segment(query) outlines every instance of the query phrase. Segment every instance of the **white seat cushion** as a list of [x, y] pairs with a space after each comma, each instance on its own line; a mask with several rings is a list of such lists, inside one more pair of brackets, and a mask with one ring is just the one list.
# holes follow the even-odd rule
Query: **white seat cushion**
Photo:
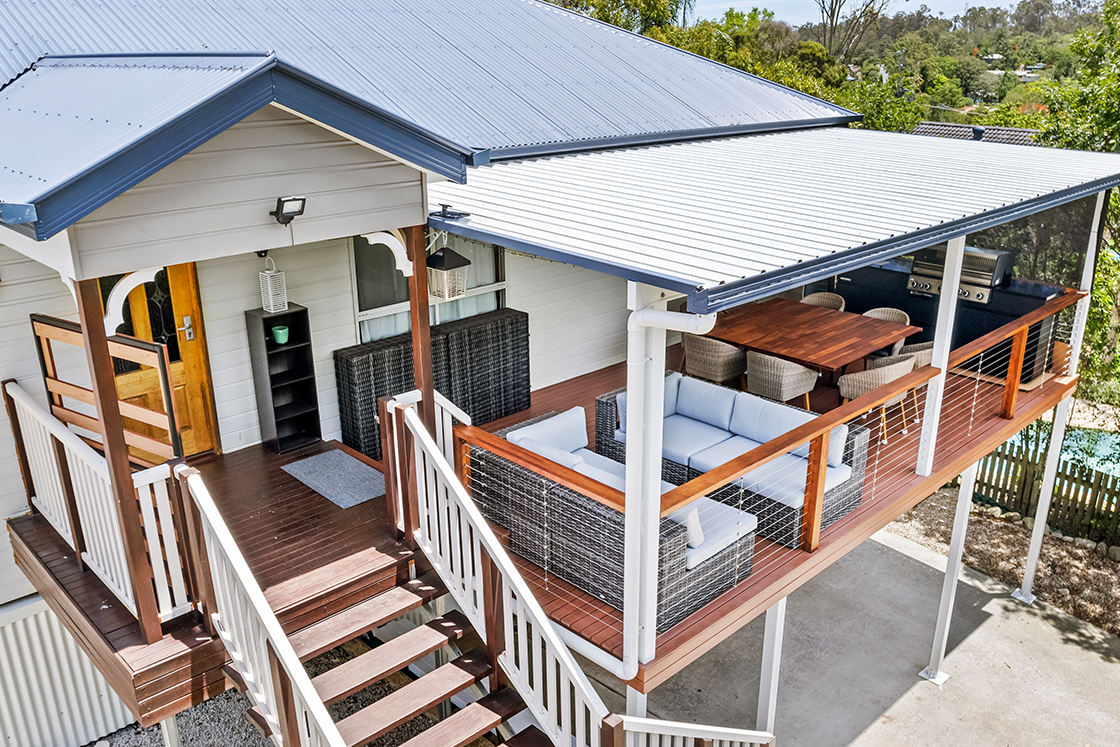
[[718, 554], [741, 538], [755, 531], [757, 524], [757, 519], [754, 515], [723, 504], [706, 497], [702, 497], [687, 506], [669, 515], [670, 519], [683, 523], [685, 512], [695, 506], [697, 510], [704, 541], [697, 547], [689, 547], [686, 551], [686, 569], [691, 570]]
[[574, 456], [581, 458], [584, 463], [590, 468], [597, 469], [616, 476], [625, 480], [625, 465], [588, 449], [584, 448], [574, 452]]
[[695, 454], [690, 458], [689, 466], [700, 472], [708, 472], [760, 446], [759, 442], [740, 436], [733, 436], [728, 439]]
[[[692, 455], [730, 438], [729, 432], [682, 415], [677, 414], [665, 418], [663, 424], [663, 438], [662, 453], [664, 457], [680, 464], [687, 466]], [[616, 429], [615, 438], [622, 443], [626, 443], [626, 432]]]
[[523, 438], [518, 445], [541, 456], [552, 461], [570, 468], [574, 468], [583, 461], [580, 453], [570, 453], [531, 438]]
[[[749, 490], [796, 509], [804, 505], [808, 460], [789, 454], [784, 454], [772, 461], [752, 471], [739, 480], [737, 484]], [[851, 477], [852, 469], [850, 465], [842, 464], [838, 467], [826, 466], [824, 488], [826, 492], [841, 485]]]

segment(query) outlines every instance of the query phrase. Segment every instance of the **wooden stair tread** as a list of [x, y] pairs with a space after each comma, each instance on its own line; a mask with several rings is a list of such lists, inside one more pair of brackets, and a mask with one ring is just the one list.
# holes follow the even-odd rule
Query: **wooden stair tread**
[[312, 682], [323, 701], [330, 705], [382, 679], [389, 674], [400, 670], [452, 641], [462, 638], [472, 627], [467, 619], [460, 611], [452, 611], [389, 641], [314, 678]]
[[530, 726], [512, 737], [504, 743], [504, 747], [553, 747], [553, 743], [550, 738], [541, 731], [535, 726]]
[[478, 648], [460, 657], [338, 722], [337, 726], [344, 742], [350, 747], [364, 745], [491, 674], [486, 649]]
[[446, 592], [438, 577], [432, 573], [393, 588], [317, 622], [292, 634], [289, 639], [301, 661], [306, 661], [324, 652], [355, 638], [361, 634], [397, 618]]
[[400, 747], [463, 747], [496, 727], [501, 723], [525, 708], [524, 702], [515, 691], [508, 687], [482, 698], [428, 729], [405, 743]]

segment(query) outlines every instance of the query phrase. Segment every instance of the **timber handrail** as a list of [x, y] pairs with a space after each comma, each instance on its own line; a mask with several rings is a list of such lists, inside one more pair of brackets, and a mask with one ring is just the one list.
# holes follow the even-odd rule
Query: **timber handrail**
[[751, 471], [829, 432], [834, 428], [867, 412], [901, 394], [919, 386], [938, 375], [940, 370], [932, 366], [926, 366], [899, 378], [884, 386], [818, 417], [813, 420], [761, 445], [741, 456], [669, 491], [662, 496], [661, 516], [665, 517], [702, 496], [745, 475]]
[[[718, 743], [723, 747], [762, 747], [776, 744], [775, 734], [763, 731], [691, 724], [640, 717], [613, 714], [604, 719], [604, 735], [613, 735], [613, 743], [604, 738], [604, 747], [624, 747], [628, 742], [626, 735], [633, 735], [639, 738], [637, 743], [657, 745], [669, 744], [686, 746], [691, 738], [693, 747]], [[668, 741], [660, 739], [667, 736]]]
[[950, 352], [948, 366], [951, 369], [965, 362], [1005, 340], [1012, 337], [1021, 330], [1043, 320], [1076, 303], [1088, 295], [1087, 291], [1067, 288], [1064, 293], [1049, 300], [1037, 309], [1002, 326]]
[[625, 503], [625, 494], [617, 489], [607, 485], [566, 466], [553, 461], [478, 427], [460, 425], [455, 427], [455, 434], [462, 442], [481, 447], [494, 454], [514, 462], [566, 487], [576, 491], [604, 505], [624, 513]]

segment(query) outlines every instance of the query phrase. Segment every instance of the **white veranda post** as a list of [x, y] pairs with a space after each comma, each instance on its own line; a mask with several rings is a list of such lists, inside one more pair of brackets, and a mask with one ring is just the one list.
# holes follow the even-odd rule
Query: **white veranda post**
[[961, 565], [969, 512], [974, 491], [978, 462], [972, 465], [962, 473], [950, 546], [929, 666], [920, 672], [920, 676], [939, 685], [946, 681], [950, 675], [943, 672], [942, 667], [946, 650], [949, 629]]
[[[1061, 449], [1072, 400], [1072, 395], [1062, 401], [1055, 410], [1052, 430], [1031, 540], [1025, 567], [1022, 586], [1011, 593], [1013, 597], [1030, 605], [1035, 598], [1032, 592], [1037, 566], [1055, 484]], [[1097, 198], [1080, 285], [1081, 290], [1091, 291], [1095, 267], [1095, 259], [1101, 237], [1100, 232], [1101, 219], [1106, 201], [1106, 192], [1100, 192]], [[1091, 299], [1089, 295], [1078, 301], [1072, 330], [1069, 369], [1069, 376], [1076, 375]]]
[[928, 476], [932, 471], [938, 427], [947, 374], [947, 365], [952, 346], [953, 329], [958, 298], [958, 294], [966, 237], [961, 236], [948, 241], [945, 264], [940, 293], [931, 364], [941, 372], [928, 384], [916, 471], [919, 475]]
[[781, 655], [785, 623], [787, 597], [783, 597], [765, 612], [765, 627], [756, 726], [758, 730], [774, 733], [776, 726], [776, 711]]

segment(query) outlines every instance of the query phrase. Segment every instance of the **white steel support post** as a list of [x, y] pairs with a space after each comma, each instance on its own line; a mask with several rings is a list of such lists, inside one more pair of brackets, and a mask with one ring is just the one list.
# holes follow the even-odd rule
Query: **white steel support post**
[[958, 294], [966, 237], [962, 236], [948, 241], [945, 264], [940, 293], [931, 364], [942, 371], [928, 383], [916, 471], [919, 475], [928, 476], [932, 471], [938, 427], [947, 374], [948, 361], [952, 346], [953, 330], [958, 299]]
[[[1025, 567], [1022, 585], [1011, 593], [1013, 597], [1029, 605], [1034, 602], [1033, 585], [1052, 498], [1064, 435], [1072, 400], [1072, 395], [1062, 401], [1055, 410], [1051, 435], [1031, 540]], [[1107, 192], [1100, 192], [1097, 198], [1080, 285], [1080, 290], [1091, 291], [1095, 268], [1096, 255], [1099, 249], [1101, 220], [1106, 204]], [[1076, 376], [1091, 299], [1089, 295], [1078, 301], [1071, 338], [1071, 346], [1068, 375]]]
[[785, 623], [787, 597], [783, 597], [765, 612], [765, 627], [756, 726], [757, 730], [773, 733], [776, 731], [776, 711], [781, 655]]
[[628, 716], [643, 718], [647, 717], [647, 695], [631, 687], [627, 687], [627, 691], [626, 712]]
[[1066, 426], [1072, 401], [1072, 395], [1062, 400], [1054, 411], [1053, 421], [1042, 483], [1035, 515], [1035, 520], [1021, 587], [1011, 592], [1012, 597], [1029, 605], [1035, 600], [1032, 590], [1042, 543], [1046, 528]]
[[164, 747], [180, 747], [182, 745], [175, 715], [171, 716], [160, 722], [164, 745]]
[[949, 630], [961, 566], [969, 513], [975, 486], [975, 480], [978, 462], [971, 465], [960, 477], [961, 482], [958, 497], [940, 604], [929, 666], [920, 672], [920, 676], [939, 685], [943, 684], [950, 676], [942, 670], [947, 644]]

